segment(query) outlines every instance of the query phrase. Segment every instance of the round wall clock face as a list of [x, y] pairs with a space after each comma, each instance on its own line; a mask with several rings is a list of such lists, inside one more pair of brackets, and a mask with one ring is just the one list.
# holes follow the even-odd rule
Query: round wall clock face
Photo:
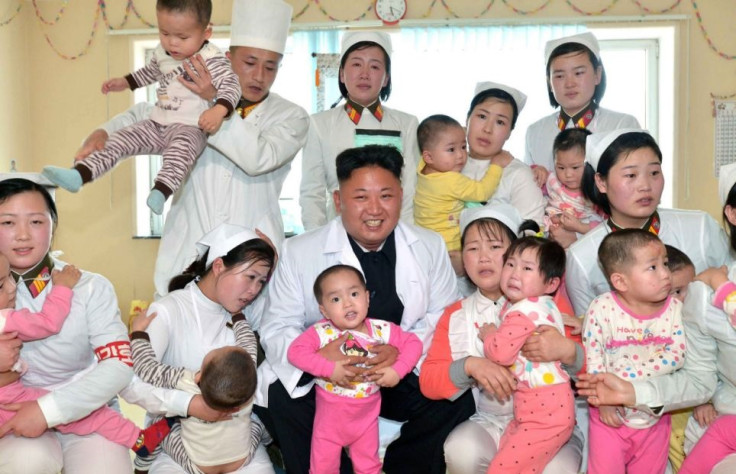
[[376, 0], [375, 5], [375, 11], [378, 18], [386, 24], [395, 24], [405, 16], [407, 9], [407, 0]]

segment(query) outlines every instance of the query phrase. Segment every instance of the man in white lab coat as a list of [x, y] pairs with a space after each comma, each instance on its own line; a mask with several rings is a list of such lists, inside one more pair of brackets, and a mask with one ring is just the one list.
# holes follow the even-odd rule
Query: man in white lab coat
[[[322, 318], [312, 290], [316, 276], [327, 267], [340, 263], [354, 266], [364, 273], [371, 296], [369, 316], [390, 321], [415, 334], [423, 341], [426, 354], [435, 326], [445, 307], [461, 298], [443, 239], [434, 232], [399, 222], [402, 201], [401, 176], [402, 156], [394, 147], [372, 145], [343, 151], [337, 158], [337, 173], [339, 188], [333, 195], [336, 210], [340, 215], [324, 226], [286, 241], [277, 268], [270, 284], [260, 332], [267, 360], [259, 369], [259, 395], [256, 402], [262, 407], [268, 406], [269, 424], [280, 444], [288, 473], [307, 473], [309, 466], [309, 453], [314, 413], [314, 389], [311, 375], [303, 373], [289, 363], [286, 354], [289, 345], [301, 332]], [[432, 401], [422, 396], [418, 385], [417, 368], [393, 388], [381, 390], [382, 401], [381, 416], [406, 423], [402, 428], [401, 436], [387, 447], [384, 464], [384, 473], [445, 473], [442, 443], [451, 429], [474, 413], [474, 403], [469, 391], [457, 401]], [[391, 365], [397, 351], [389, 345], [376, 350], [378, 366]], [[345, 357], [332, 352], [323, 354], [332, 359]], [[257, 407], [259, 416], [265, 418], [265, 409]]]
[[[169, 280], [184, 270], [197, 257], [195, 244], [202, 236], [224, 222], [262, 230], [279, 248], [283, 240], [283, 225], [278, 200], [293, 158], [304, 145], [309, 124], [308, 114], [302, 108], [269, 91], [276, 77], [283, 54], [290, 24], [292, 7], [282, 0], [235, 0], [233, 6], [230, 50], [228, 56], [242, 88], [242, 97], [237, 110], [208, 141], [208, 145], [197, 160], [189, 176], [173, 199], [171, 209], [167, 216], [159, 248], [154, 277], [156, 292], [160, 297], [167, 293]], [[90, 135], [78, 154], [80, 158], [103, 146], [108, 134], [134, 122], [148, 118], [152, 109], [152, 104], [139, 104], [118, 116]], [[194, 81], [185, 84], [202, 97], [213, 100], [215, 92], [203, 63], [194, 58], [193, 63], [196, 71], [189, 74]]]

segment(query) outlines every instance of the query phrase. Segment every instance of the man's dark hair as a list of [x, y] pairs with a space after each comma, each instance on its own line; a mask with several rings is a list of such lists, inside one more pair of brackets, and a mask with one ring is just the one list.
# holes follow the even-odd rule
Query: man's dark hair
[[363, 147], [346, 149], [337, 156], [336, 161], [336, 174], [339, 183], [342, 183], [350, 178], [353, 172], [358, 169], [366, 167], [378, 167], [383, 168], [390, 172], [399, 180], [401, 179], [401, 172], [404, 162], [401, 152], [393, 146], [383, 145], [368, 145]]

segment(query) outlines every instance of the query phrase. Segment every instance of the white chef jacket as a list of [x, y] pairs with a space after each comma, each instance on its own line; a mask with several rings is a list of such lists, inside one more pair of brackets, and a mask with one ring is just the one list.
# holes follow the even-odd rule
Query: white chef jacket
[[[106, 404], [122, 389], [127, 385], [133, 376], [132, 367], [117, 358], [110, 358], [97, 362], [93, 350], [118, 341], [128, 342], [127, 330], [122, 322], [114, 289], [110, 282], [101, 275], [83, 271], [81, 278], [74, 288], [71, 309], [59, 333], [40, 340], [24, 342], [21, 352], [21, 357], [29, 368], [22, 378], [24, 385], [43, 388], [52, 391], [37, 400], [49, 427], [77, 420]], [[53, 283], [49, 283], [37, 298], [32, 297], [26, 285], [18, 282], [16, 308], [28, 308], [31, 312], [40, 312]], [[54, 259], [54, 267], [61, 270], [66, 264]]]
[[[219, 131], [208, 138], [208, 145], [197, 160], [191, 172], [173, 199], [171, 209], [167, 216], [156, 261], [154, 280], [157, 294], [165, 295], [168, 291], [169, 280], [180, 273], [197, 258], [195, 243], [205, 234], [224, 222], [259, 229], [267, 235], [279, 249], [283, 239], [283, 225], [278, 199], [292, 159], [305, 143], [309, 122], [307, 113], [300, 107], [271, 92], [244, 120], [235, 113], [223, 123]], [[103, 128], [110, 133], [134, 122], [148, 118], [153, 107], [151, 104], [138, 104], [105, 124]]]
[[[313, 285], [316, 278], [325, 268], [337, 264], [345, 264], [360, 269], [360, 264], [350, 244], [341, 220], [338, 216], [325, 226], [292, 238], [286, 241], [274, 275], [270, 282], [265, 312], [261, 321], [260, 334], [267, 360], [260, 366], [256, 404], [267, 407], [268, 386], [278, 378], [293, 398], [305, 395], [311, 388], [311, 384], [297, 388], [302, 372], [287, 361], [287, 350], [292, 341], [308, 327], [323, 318], [313, 293]], [[446, 306], [461, 298], [444, 242], [439, 234], [422, 228], [400, 222], [394, 231], [396, 250], [396, 291], [405, 308], [400, 325], [403, 330], [413, 332], [423, 341], [424, 350], [420, 365], [430, 345], [434, 329]]]
[[413, 198], [416, 185], [416, 171], [420, 154], [417, 143], [417, 133], [418, 122], [416, 117], [381, 105], [384, 114], [380, 123], [366, 107], [357, 126], [351, 121], [342, 105], [311, 116], [308, 136], [302, 157], [302, 179], [300, 191], [300, 203], [304, 228], [309, 231], [325, 224], [336, 215], [331, 195], [338, 187], [335, 161], [338, 154], [347, 149], [355, 147], [355, 129], [401, 131], [402, 153], [404, 161], [401, 177], [403, 195], [401, 215], [404, 222], [413, 223]]
[[[559, 112], [556, 112], [535, 122], [527, 128], [526, 137], [526, 148], [524, 162], [529, 165], [539, 165], [545, 167], [549, 172], [553, 172], [554, 168], [553, 146], [555, 137], [559, 134], [558, 122]], [[599, 107], [595, 112], [593, 119], [586, 128], [594, 133], [611, 131], [624, 128], [632, 128], [637, 129], [641, 128], [636, 118], [631, 115]], [[574, 124], [570, 120], [566, 128], [573, 128]]]
[[[533, 174], [529, 166], [514, 158], [503, 170], [502, 178], [498, 187], [488, 202], [489, 205], [503, 203], [512, 205], [520, 214], [523, 219], [531, 219], [543, 226], [544, 212], [547, 202], [540, 189], [534, 181]], [[481, 179], [490, 165], [490, 160], [481, 160], [468, 157], [466, 165], [463, 169], [462, 174], [476, 180]]]
[[[674, 209], [658, 209], [660, 220], [659, 238], [666, 244], [672, 245], [685, 253], [692, 261], [698, 273], [708, 268], [729, 264], [731, 260], [727, 238], [723, 230], [711, 216], [701, 211]], [[576, 314], [583, 314], [595, 297], [611, 290], [604, 276], [598, 262], [598, 249], [604, 237], [611, 231], [607, 223], [602, 223], [584, 235], [571, 245], [567, 252], [566, 281], [567, 291]]]
[[[689, 285], [687, 298], [683, 307], [683, 318], [687, 343], [685, 363], [682, 369], [666, 376], [633, 382], [636, 396], [637, 409], [652, 412], [652, 408], [663, 407], [661, 411], [665, 412], [698, 405], [711, 400], [718, 413], [736, 415], [736, 331], [729, 323], [727, 315], [719, 308], [712, 305], [713, 290], [702, 282], [696, 281]], [[736, 277], [736, 264], [730, 264], [729, 277], [733, 282]]]

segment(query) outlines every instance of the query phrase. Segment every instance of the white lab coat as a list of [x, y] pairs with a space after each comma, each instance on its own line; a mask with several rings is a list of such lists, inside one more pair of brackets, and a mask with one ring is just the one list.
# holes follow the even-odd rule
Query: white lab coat
[[[553, 149], [554, 138], [560, 133], [557, 123], [559, 112], [554, 112], [553, 114], [546, 116], [529, 126], [526, 133], [526, 149], [524, 162], [529, 165], [539, 165], [545, 167], [548, 171], [552, 172], [554, 168]], [[631, 115], [602, 108], [597, 108], [593, 119], [587, 127], [592, 133], [610, 131], [625, 128], [641, 128], [636, 118]], [[573, 123], [569, 122], [566, 128], [573, 128]]]
[[[503, 203], [509, 204], [516, 208], [523, 219], [530, 219], [536, 221], [541, 227], [543, 224], [544, 212], [547, 202], [540, 189], [534, 181], [533, 174], [529, 166], [514, 158], [510, 164], [504, 168], [500, 184], [488, 202], [489, 205]], [[468, 157], [467, 162], [461, 173], [475, 180], [481, 179], [490, 165], [490, 160], [481, 160]]]
[[[659, 237], [666, 244], [672, 245], [685, 253], [692, 260], [697, 273], [711, 267], [716, 267], [730, 263], [731, 258], [725, 233], [712, 217], [701, 211], [673, 209], [659, 209], [660, 223]], [[604, 276], [598, 262], [598, 249], [603, 239], [611, 230], [606, 223], [602, 223], [572, 244], [567, 251], [566, 284], [568, 293], [576, 314], [584, 314], [594, 297], [611, 290]]]
[[[208, 145], [195, 163], [194, 167], [174, 198], [163, 231], [156, 263], [154, 279], [157, 294], [161, 296], [168, 293], [168, 281], [184, 270], [196, 257], [195, 243], [205, 234], [224, 222], [261, 229], [279, 249], [283, 241], [283, 224], [278, 200], [292, 160], [305, 143], [309, 122], [307, 113], [300, 107], [271, 92], [244, 120], [236, 114], [224, 121], [219, 131], [208, 138]], [[139, 104], [106, 123], [103, 128], [110, 133], [134, 122], [148, 118], [153, 107], [149, 104]]]
[[[278, 378], [293, 398], [303, 396], [311, 389], [311, 385], [296, 387], [302, 372], [287, 361], [287, 350], [292, 341], [307, 328], [322, 318], [312, 289], [316, 278], [325, 268], [339, 263], [361, 268], [339, 217], [324, 226], [286, 241], [274, 275], [270, 282], [265, 312], [260, 327], [260, 335], [267, 359], [259, 368], [259, 386], [255, 404], [267, 406], [268, 386]], [[400, 222], [395, 229], [397, 293], [404, 306], [400, 328], [414, 333], [422, 340], [426, 354], [436, 325], [446, 306], [461, 298], [444, 242], [438, 233]]]
[[413, 223], [413, 198], [416, 185], [416, 171], [420, 154], [416, 135], [418, 124], [417, 117], [382, 106], [383, 116], [381, 123], [366, 109], [362, 114], [357, 127], [349, 118], [343, 106], [341, 105], [311, 116], [308, 136], [302, 157], [302, 177], [300, 193], [300, 203], [304, 228], [310, 230], [324, 225], [336, 215], [331, 196], [332, 192], [338, 188], [335, 159], [339, 153], [355, 146], [355, 130], [359, 129], [400, 131], [404, 164], [401, 176], [403, 195], [401, 216], [404, 222]]

